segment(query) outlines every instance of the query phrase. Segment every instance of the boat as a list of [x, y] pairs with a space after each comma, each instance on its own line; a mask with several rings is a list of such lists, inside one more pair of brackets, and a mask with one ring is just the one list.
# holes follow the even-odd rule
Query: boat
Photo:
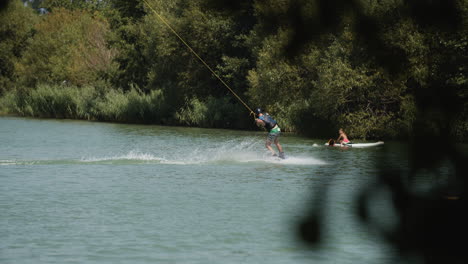
[[[365, 143], [350, 143], [342, 144], [336, 143], [333, 145], [330, 146], [339, 147], [345, 147], [362, 148], [373, 147], [382, 145], [385, 143], [382, 141], [377, 141], [379, 142]], [[326, 146], [329, 146], [329, 143], [325, 143]]]

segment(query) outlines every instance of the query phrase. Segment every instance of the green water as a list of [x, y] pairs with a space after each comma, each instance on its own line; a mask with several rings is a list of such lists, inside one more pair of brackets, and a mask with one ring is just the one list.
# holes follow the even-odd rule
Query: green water
[[[381, 263], [392, 258], [393, 253], [382, 241], [355, 220], [353, 195], [376, 176], [374, 161], [385, 148], [343, 149], [322, 146], [325, 140], [314, 140], [286, 134], [280, 139], [288, 159], [279, 161], [270, 157], [264, 147], [265, 133], [258, 132], [94, 123], [90, 122], [0, 118], [0, 263], [289, 263]], [[296, 238], [297, 223], [303, 218], [310, 206], [314, 191], [322, 184], [326, 184], [329, 191], [323, 202], [327, 203], [325, 240], [320, 250], [311, 250]]]

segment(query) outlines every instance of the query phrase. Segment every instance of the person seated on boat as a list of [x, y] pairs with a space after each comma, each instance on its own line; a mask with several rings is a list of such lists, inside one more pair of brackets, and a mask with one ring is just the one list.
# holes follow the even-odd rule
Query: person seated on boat
[[339, 136], [337, 140], [335, 141], [338, 142], [341, 144], [347, 144], [351, 143], [346, 134], [342, 128], [340, 128], [339, 131]]
[[335, 144], [335, 140], [333, 139], [329, 139], [328, 143], [327, 141], [328, 145], [329, 146], [334, 146]]
[[[271, 152], [273, 156], [277, 156], [283, 159], [285, 158], [284, 153], [282, 147], [279, 142], [279, 137], [281, 132], [280, 128], [275, 120], [267, 113], [263, 113], [262, 109], [261, 108], [257, 108], [255, 112], [255, 113], [257, 117], [255, 120], [257, 126], [265, 127], [267, 129], [268, 133], [268, 134], [265, 145], [267, 149]], [[279, 154], [277, 155], [271, 146], [273, 142], [276, 146], [279, 152]]]

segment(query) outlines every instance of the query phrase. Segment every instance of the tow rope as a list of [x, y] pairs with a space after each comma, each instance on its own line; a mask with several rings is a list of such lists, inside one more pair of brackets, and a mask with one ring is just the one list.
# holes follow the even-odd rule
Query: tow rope
[[194, 51], [191, 47], [176, 31], [161, 15], [157, 12], [153, 8], [147, 1], [148, 0], [143, 0], [143, 1], [154, 14], [171, 30], [173, 34], [177, 36], [180, 41], [187, 47], [202, 64], [206, 66], [206, 67], [224, 86], [243, 104], [247, 109], [250, 112], [249, 115], [253, 115], [254, 119], [255, 117], [255, 113], [229, 86], [226, 82], [223, 81], [221, 77], [217, 74], [215, 72], [198, 54], [198, 53]]

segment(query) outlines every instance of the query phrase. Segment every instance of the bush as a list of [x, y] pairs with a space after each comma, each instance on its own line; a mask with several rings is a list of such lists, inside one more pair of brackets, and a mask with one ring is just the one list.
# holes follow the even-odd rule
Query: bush
[[248, 128], [251, 120], [248, 116], [248, 111], [244, 110], [237, 102], [231, 102], [229, 97], [216, 98], [210, 96], [205, 101], [201, 101], [197, 98], [187, 99], [186, 105], [178, 111], [175, 115], [176, 120], [182, 124], [187, 125], [191, 125], [203, 127], [226, 128], [241, 128], [239, 127]]
[[133, 88], [127, 92], [110, 89], [106, 91], [102, 91], [90, 86], [81, 87], [58, 85], [47, 85], [41, 84], [36, 89], [25, 92], [21, 90], [9, 92], [1, 98], [2, 107], [0, 113], [5, 114], [15, 114], [23, 116], [55, 118], [64, 118], [94, 120], [109, 121], [133, 123], [163, 123], [168, 115], [162, 92], [158, 90], [152, 91], [148, 94], [144, 94], [137, 88]]
[[160, 90], [152, 90], [149, 94], [145, 94], [138, 89], [139, 88], [132, 87], [129, 91], [125, 92], [121, 90], [110, 90], [96, 103], [94, 111], [95, 113], [96, 119], [104, 121], [112, 121], [130, 123], [165, 123], [168, 115], [167, 108], [165, 104], [163, 95]]
[[93, 104], [96, 93], [95, 89], [92, 87], [85, 87], [81, 88], [73, 86], [51, 85], [40, 84], [36, 89], [32, 90], [28, 93], [24, 94], [17, 92], [15, 96], [15, 106], [12, 110], [18, 114], [26, 116], [39, 117], [61, 118], [88, 119], [92, 119], [89, 106]]

